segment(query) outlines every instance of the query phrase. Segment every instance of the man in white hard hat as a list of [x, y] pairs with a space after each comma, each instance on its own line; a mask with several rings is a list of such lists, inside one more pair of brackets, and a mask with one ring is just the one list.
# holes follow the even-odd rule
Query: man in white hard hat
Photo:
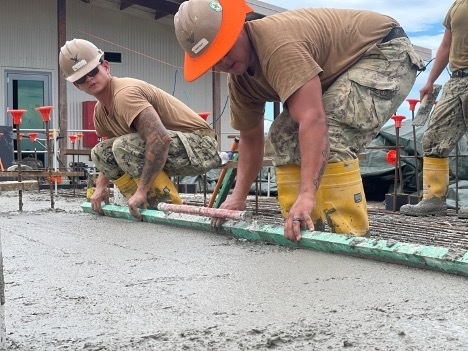
[[[406, 98], [414, 83], [417, 70], [424, 67], [422, 60], [415, 52], [404, 31], [395, 19], [375, 12], [339, 9], [318, 8], [289, 11], [246, 22], [246, 14], [253, 10], [243, 0], [190, 0], [182, 3], [174, 19], [176, 37], [185, 52], [184, 77], [191, 82], [213, 67], [228, 74], [232, 128], [240, 130], [239, 157], [237, 179], [233, 194], [223, 203], [222, 208], [239, 210], [245, 208], [245, 200], [251, 185], [261, 167], [265, 149], [275, 165], [279, 201], [285, 221], [284, 235], [289, 240], [300, 241], [301, 229], [322, 230], [326, 221], [334, 233], [365, 235], [369, 229], [366, 201], [359, 169], [358, 155], [373, 138]], [[283, 111], [275, 120], [270, 128], [268, 138], [264, 144], [264, 108], [267, 101], [281, 101], [284, 105]], [[218, 226], [222, 220], [214, 218], [212, 224]]]
[[79, 89], [95, 97], [98, 101], [95, 107], [94, 118], [96, 133], [104, 139], [92, 149], [91, 157], [100, 173], [96, 182], [96, 188], [91, 198], [92, 209], [102, 214], [102, 201], [108, 202], [108, 189], [109, 181], [113, 182], [127, 199], [130, 213], [137, 218], [142, 219], [138, 209], [148, 206], [155, 207], [159, 201], [182, 204], [179, 194], [168, 176], [177, 175], [194, 175], [201, 174], [221, 164], [215, 134], [206, 121], [179, 100], [158, 88], [146, 82], [131, 78], [119, 78], [111, 76], [109, 63], [104, 59], [104, 52], [87, 40], [74, 39], [68, 42], [60, 49], [59, 60], [60, 67], [66, 79], [71, 82]]

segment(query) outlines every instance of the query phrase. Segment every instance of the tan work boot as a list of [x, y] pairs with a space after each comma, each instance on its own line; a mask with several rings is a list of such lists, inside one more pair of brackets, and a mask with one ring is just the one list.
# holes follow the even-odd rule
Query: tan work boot
[[447, 211], [446, 198], [448, 190], [449, 180], [449, 158], [437, 158], [423, 157], [423, 198], [417, 205], [403, 205], [400, 209], [400, 213], [404, 215], [415, 216], [447, 216]]

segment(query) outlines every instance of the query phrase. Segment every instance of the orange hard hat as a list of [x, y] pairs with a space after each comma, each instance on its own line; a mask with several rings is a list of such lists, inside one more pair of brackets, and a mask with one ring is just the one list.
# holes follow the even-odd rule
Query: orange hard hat
[[182, 3], [174, 18], [175, 33], [178, 41], [185, 52], [184, 65], [184, 78], [188, 81], [194, 81], [214, 66], [231, 50], [243, 28], [247, 14], [253, 11], [251, 7], [246, 4], [245, 0], [190, 0]]

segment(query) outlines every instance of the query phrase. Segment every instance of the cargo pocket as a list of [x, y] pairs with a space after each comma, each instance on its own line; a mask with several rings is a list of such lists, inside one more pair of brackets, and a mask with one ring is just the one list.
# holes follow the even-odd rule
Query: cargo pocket
[[411, 62], [414, 66], [416, 66], [418, 71], [424, 71], [426, 67], [422, 58], [415, 52], [413, 48], [407, 52]]
[[275, 166], [279, 166], [293, 163], [300, 164], [300, 149], [298, 132], [299, 134], [299, 125], [291, 117], [287, 108], [285, 108], [275, 119], [270, 127], [265, 143], [265, 157], [271, 158]]
[[353, 127], [367, 131], [372, 131], [382, 126], [398, 108], [393, 101], [397, 93], [398, 89], [397, 83], [391, 78], [380, 72], [365, 69], [361, 67], [352, 69], [348, 72], [348, 76], [351, 83], [351, 88], [348, 100], [346, 118], [349, 120], [343, 122]]

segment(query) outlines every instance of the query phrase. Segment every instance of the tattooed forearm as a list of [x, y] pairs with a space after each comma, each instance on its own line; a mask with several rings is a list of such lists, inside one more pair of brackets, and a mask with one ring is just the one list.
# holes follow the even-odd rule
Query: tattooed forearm
[[314, 179], [313, 183], [316, 189], [318, 189], [320, 184], [321, 179], [324, 173], [325, 168], [327, 164], [327, 162], [325, 161], [323, 161], [321, 167], [318, 172], [317, 177], [318, 178]]
[[151, 181], [155, 174], [162, 170], [166, 161], [171, 140], [170, 136], [168, 134], [157, 113], [153, 107], [148, 107], [140, 113], [134, 122], [138, 132], [146, 142], [145, 161], [140, 182], [147, 184]]
[[318, 189], [323, 175], [325, 170], [325, 168], [328, 162], [329, 152], [329, 141], [327, 140], [326, 146], [324, 150], [322, 150], [321, 154], [324, 159], [322, 162], [322, 164], [317, 174], [317, 178], [315, 179], [314, 179], [313, 183], [316, 189]]

